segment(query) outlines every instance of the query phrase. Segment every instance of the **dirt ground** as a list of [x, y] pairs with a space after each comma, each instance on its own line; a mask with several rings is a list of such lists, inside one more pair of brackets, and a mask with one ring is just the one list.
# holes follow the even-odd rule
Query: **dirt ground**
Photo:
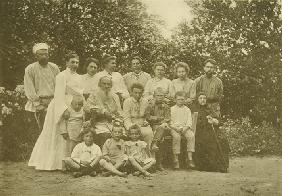
[[34, 195], [38, 196], [45, 195], [57, 195], [62, 196], [67, 195], [74, 196], [79, 195], [120, 196], [144, 195], [149, 196], [154, 196], [158, 195], [167, 196], [179, 195], [200, 196], [213, 196], [234, 195], [238, 196], [245, 195], [260, 195], [265, 196], [282, 195], [282, 157], [265, 157], [261, 158], [255, 157], [246, 157], [242, 158], [235, 158], [230, 161], [230, 170], [228, 174], [181, 170], [175, 171], [170, 170], [163, 172], [156, 173], [154, 177], [147, 179], [140, 177], [130, 176], [126, 178], [114, 177], [94, 177], [86, 176], [76, 179], [71, 176], [58, 171], [53, 172], [35, 171], [34, 169], [27, 167], [27, 164], [23, 162], [18, 163], [10, 162], [4, 162], [0, 163], [1, 170], [0, 191], [0, 196], [13, 195]]

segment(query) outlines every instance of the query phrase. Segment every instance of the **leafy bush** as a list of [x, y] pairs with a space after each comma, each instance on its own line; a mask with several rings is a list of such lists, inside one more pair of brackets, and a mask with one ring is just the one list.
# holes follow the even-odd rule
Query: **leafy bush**
[[1, 138], [1, 156], [6, 160], [10, 160], [14, 161], [21, 160], [27, 160], [29, 157], [34, 144], [39, 134], [38, 129], [36, 126], [36, 123], [32, 114], [25, 111], [24, 108], [26, 102], [26, 98], [24, 94], [23, 86], [19, 85], [14, 91], [6, 90], [2, 87], [0, 92], [1, 110], [2, 131]]
[[279, 130], [268, 123], [264, 122], [260, 125], [254, 125], [251, 123], [249, 118], [243, 118], [239, 120], [226, 120], [221, 128], [222, 131], [226, 136], [228, 138], [231, 150], [231, 155], [275, 155], [282, 154], [282, 149], [281, 136]]

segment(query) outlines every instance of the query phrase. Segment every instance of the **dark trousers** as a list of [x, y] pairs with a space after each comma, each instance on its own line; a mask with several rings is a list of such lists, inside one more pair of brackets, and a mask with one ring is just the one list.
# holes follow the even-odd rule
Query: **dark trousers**
[[152, 143], [152, 145], [156, 144], [159, 148], [159, 152], [158, 150], [155, 155], [156, 161], [157, 162], [156, 165], [158, 165], [162, 164], [164, 156], [166, 152], [165, 151], [165, 147], [162, 141], [163, 141], [163, 139], [166, 135], [170, 134], [170, 130], [169, 128], [165, 128], [158, 126], [156, 126], [154, 127], [155, 131]]
[[164, 136], [170, 134], [170, 129], [168, 128], [163, 128], [159, 126], [155, 126], [154, 129], [155, 127], [154, 135], [153, 139], [152, 144], [157, 144], [155, 145], [159, 146], [160, 142], [163, 140]]

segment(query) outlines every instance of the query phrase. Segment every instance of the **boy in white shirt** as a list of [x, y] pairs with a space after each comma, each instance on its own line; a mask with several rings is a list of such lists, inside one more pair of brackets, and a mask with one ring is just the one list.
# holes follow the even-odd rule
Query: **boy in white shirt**
[[173, 138], [173, 149], [174, 167], [175, 169], [179, 169], [179, 162], [178, 157], [180, 153], [181, 136], [184, 136], [187, 140], [187, 148], [188, 162], [187, 164], [188, 168], [194, 168], [195, 166], [193, 162], [192, 155], [192, 154], [195, 150], [195, 137], [193, 131], [191, 130], [192, 124], [192, 117], [190, 109], [186, 106], [184, 105], [185, 103], [186, 97], [185, 92], [181, 91], [180, 91], [175, 94], [176, 105], [172, 106], [171, 109], [171, 125], [170, 123], [171, 130], [171, 134]]
[[64, 161], [68, 169], [76, 171], [73, 173], [74, 177], [80, 177], [84, 175], [89, 175], [93, 177], [97, 175], [96, 171], [99, 165], [100, 157], [101, 159], [102, 153], [100, 148], [98, 145], [94, 144], [94, 132], [91, 131], [91, 129], [84, 129], [81, 133], [83, 140], [84, 141], [80, 143], [75, 146], [71, 154], [71, 157], [66, 158]]

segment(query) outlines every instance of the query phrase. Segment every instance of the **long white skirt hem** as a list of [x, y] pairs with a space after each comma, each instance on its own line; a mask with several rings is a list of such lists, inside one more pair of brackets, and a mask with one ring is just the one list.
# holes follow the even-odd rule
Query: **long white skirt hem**
[[65, 158], [66, 146], [66, 142], [62, 136], [58, 128], [58, 123], [55, 123], [54, 115], [55, 107], [54, 100], [52, 100], [48, 107], [42, 132], [37, 140], [32, 152], [28, 165], [34, 167], [38, 170], [63, 170], [64, 168], [62, 160]]

